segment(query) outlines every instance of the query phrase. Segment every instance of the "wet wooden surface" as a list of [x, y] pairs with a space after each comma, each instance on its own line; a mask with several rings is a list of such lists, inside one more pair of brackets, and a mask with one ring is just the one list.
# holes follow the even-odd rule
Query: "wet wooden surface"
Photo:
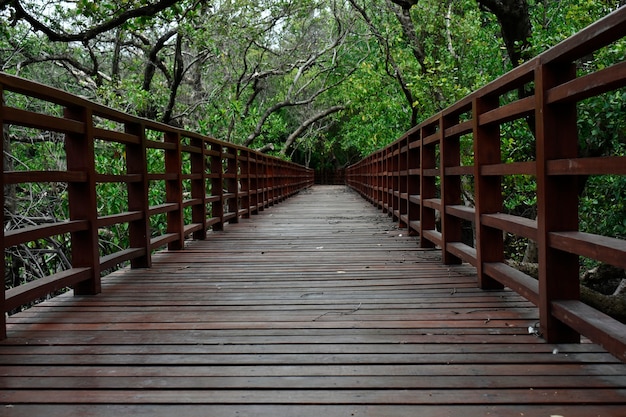
[[157, 416], [466, 416], [626, 416], [626, 366], [594, 344], [549, 345], [527, 331], [539, 320], [534, 306], [510, 291], [478, 291], [471, 266], [441, 266], [437, 250], [423, 249], [385, 216], [344, 186], [317, 186], [210, 236], [206, 241], [190, 243], [184, 251], [157, 253], [152, 269], [121, 270], [104, 279], [102, 295], [88, 297], [61, 296], [8, 319], [9, 339], [0, 344], [0, 416], [101, 416], [124, 415]]

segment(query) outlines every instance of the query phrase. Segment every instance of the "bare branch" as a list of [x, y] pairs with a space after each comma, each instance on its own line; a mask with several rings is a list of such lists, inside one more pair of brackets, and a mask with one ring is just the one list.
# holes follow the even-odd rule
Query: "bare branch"
[[345, 106], [339, 105], [341, 106], [334, 106], [316, 114], [303, 122], [295, 131], [291, 133], [285, 142], [280, 152], [281, 155], [286, 155], [286, 153], [289, 148], [293, 143], [309, 126], [318, 121], [326, 117], [331, 114], [338, 112], [345, 109]]
[[50, 41], [59, 42], [88, 41], [103, 33], [113, 29], [132, 19], [140, 17], [150, 17], [178, 3], [181, 0], [160, 0], [155, 3], [126, 11], [90, 29], [77, 33], [73, 34], [57, 32], [28, 13], [22, 6], [19, 0], [10, 0], [2, 5], [5, 6], [9, 4], [15, 8], [16, 20], [22, 19], [29, 23], [34, 29], [43, 33], [47, 36]]

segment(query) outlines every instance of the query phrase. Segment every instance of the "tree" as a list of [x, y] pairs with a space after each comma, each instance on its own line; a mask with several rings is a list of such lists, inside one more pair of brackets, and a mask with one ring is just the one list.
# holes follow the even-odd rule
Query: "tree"
[[503, 41], [506, 47], [507, 53], [513, 67], [515, 67], [531, 58], [532, 54], [530, 41], [532, 34], [531, 22], [529, 10], [529, 5], [527, 0], [477, 0], [482, 8], [494, 14], [497, 18], [499, 22]]

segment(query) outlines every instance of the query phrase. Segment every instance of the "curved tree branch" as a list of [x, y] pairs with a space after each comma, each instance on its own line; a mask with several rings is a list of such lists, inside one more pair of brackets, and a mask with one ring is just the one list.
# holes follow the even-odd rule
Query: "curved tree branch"
[[47, 36], [50, 41], [57, 42], [71, 42], [76, 41], [81, 42], [93, 39], [100, 34], [106, 32], [119, 26], [132, 19], [139, 17], [151, 17], [177, 3], [181, 0], [160, 0], [155, 3], [144, 6], [134, 9], [127, 10], [98, 25], [84, 31], [75, 34], [60, 32], [56, 31], [39, 20], [25, 10], [19, 0], [10, 0], [0, 4], [0, 6], [6, 7], [8, 5], [12, 6], [15, 10], [15, 20], [23, 19], [31, 25], [34, 29], [43, 33]]
[[286, 153], [289, 148], [293, 143], [309, 126], [318, 121], [329, 115], [340, 111], [345, 109], [345, 106], [341, 105], [331, 107], [317, 114], [306, 120], [293, 132], [289, 136], [285, 142], [280, 152], [281, 155], [286, 155]]
[[176, 40], [176, 44], [174, 60], [173, 78], [170, 87], [170, 94], [167, 107], [162, 118], [162, 122], [167, 124], [171, 123], [173, 110], [176, 103], [176, 99], [179, 87], [183, 80], [185, 70], [184, 65], [182, 51], [182, 35], [179, 33]]

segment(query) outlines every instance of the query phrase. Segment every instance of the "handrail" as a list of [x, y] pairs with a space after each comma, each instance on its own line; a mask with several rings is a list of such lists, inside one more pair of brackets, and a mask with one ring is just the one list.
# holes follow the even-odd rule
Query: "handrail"
[[[152, 251], [165, 245], [174, 250], [183, 249], [185, 238], [205, 239], [208, 229], [222, 230], [226, 223], [236, 223], [241, 217], [249, 217], [313, 184], [314, 170], [239, 146], [156, 122], [128, 115], [56, 89], [9, 75], [0, 73], [0, 136], [4, 137], [11, 125], [64, 135], [66, 169], [59, 171], [30, 171], [8, 172], [3, 165], [2, 187], [19, 184], [60, 182], [67, 184], [70, 218], [50, 224], [0, 232], [3, 254], [8, 247], [64, 234], [70, 235], [72, 261], [70, 269], [0, 292], [0, 339], [6, 338], [6, 313], [64, 287], [73, 286], [76, 294], [95, 294], [101, 292], [101, 272], [129, 260], [132, 267], [150, 267]], [[98, 215], [98, 207], [102, 202], [97, 193], [97, 184], [118, 183], [126, 190], [127, 211]], [[99, 252], [99, 227], [128, 224], [129, 246], [102, 256]], [[125, 173], [97, 172], [95, 142], [108, 146], [122, 147]], [[63, 116], [11, 107], [5, 97], [9, 92], [62, 109]], [[153, 183], [164, 183], [165, 192], [158, 205], [149, 206], [149, 194]], [[152, 231], [151, 220], [157, 215], [166, 216], [167, 229], [163, 233]], [[150, 154], [164, 160], [161, 169], [149, 171]], [[3, 224], [5, 203], [3, 194], [1, 209]], [[5, 262], [2, 262], [2, 276], [5, 277]], [[5, 152], [3, 140], [1, 151]]]
[[[621, 360], [626, 361], [626, 326], [580, 301], [579, 274], [579, 255], [626, 269], [626, 240], [579, 232], [578, 196], [577, 177], [584, 175], [626, 175], [626, 158], [619, 156], [599, 158], [578, 158], [577, 102], [626, 86], [626, 62], [620, 63], [577, 78], [575, 61], [624, 37], [626, 33], [626, 8], [623, 7], [532, 60], [515, 69], [411, 129], [396, 141], [348, 168], [347, 183], [413, 233], [419, 234], [421, 246], [442, 248], [442, 262], [448, 265], [465, 261], [477, 267], [478, 285], [485, 289], [510, 287], [537, 305], [540, 312], [540, 330], [549, 342], [579, 342], [581, 334], [600, 344]], [[503, 214], [502, 179], [510, 175], [527, 175], [536, 178], [537, 218], [532, 219]], [[500, 127], [509, 121], [534, 119], [536, 158], [531, 161], [502, 162]], [[504, 262], [503, 231], [535, 241], [539, 252], [538, 281]], [[462, 178], [474, 183], [474, 207], [464, 206], [462, 196]], [[461, 138], [473, 148], [473, 163], [461, 164]], [[475, 244], [461, 238], [463, 222], [473, 222], [475, 229]], [[524, 86], [532, 95], [501, 104], [501, 97], [515, 95]]]

